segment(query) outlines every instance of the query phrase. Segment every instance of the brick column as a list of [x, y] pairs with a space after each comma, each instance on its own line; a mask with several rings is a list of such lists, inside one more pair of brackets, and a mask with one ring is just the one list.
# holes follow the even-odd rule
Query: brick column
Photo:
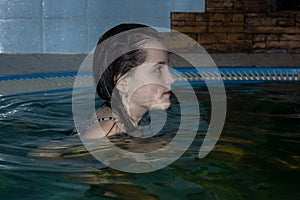
[[291, 11], [279, 12], [275, 12], [271, 11], [271, 6], [268, 0], [206, 0], [206, 13], [171, 13], [171, 25], [172, 29], [185, 33], [197, 41], [202, 45], [210, 52], [267, 52], [274, 49], [281, 51], [297, 52], [300, 47], [300, 13]]

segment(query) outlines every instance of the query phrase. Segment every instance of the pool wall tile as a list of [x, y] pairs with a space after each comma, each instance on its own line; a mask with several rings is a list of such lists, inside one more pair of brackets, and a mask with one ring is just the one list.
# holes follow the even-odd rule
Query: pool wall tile
[[84, 19], [86, 16], [87, 9], [86, 8], [87, 4], [87, 0], [44, 0], [43, 9], [44, 17], [47, 18], [63, 19], [68, 18], [80, 18]]
[[166, 18], [170, 17], [170, 11], [172, 8], [173, 4], [171, 0], [163, 0], [165, 1], [157, 0], [149, 0], [145, 1], [137, 0], [131, 0], [132, 16], [132, 18], [133, 20], [137, 18]]
[[91, 19], [99, 18], [104, 19], [111, 20], [123, 18], [129, 18], [130, 16], [130, 0], [113, 0], [109, 1], [105, 0], [89, 0], [88, 3], [88, 18]]
[[17, 20], [0, 20], [0, 52], [14, 53], [17, 52], [23, 52], [27, 53], [32, 52], [42, 52], [42, 34], [41, 19], [19, 19]]
[[174, 12], [204, 12], [205, 10], [205, 1], [203, 0], [173, 0], [174, 2]]
[[165, 19], [157, 18], [137, 18], [133, 21], [136, 23], [139, 23], [146, 24], [146, 25], [155, 27], [162, 28], [170, 29], [170, 25], [171, 21], [170, 20], [172, 19], [168, 18], [163, 18]]
[[42, 14], [41, 9], [42, 11], [42, 0], [0, 0], [0, 19], [25, 19], [42, 18]]
[[108, 21], [104, 19], [90, 19], [88, 23], [88, 51], [90, 51], [94, 49], [100, 37], [103, 33], [117, 24], [123, 23], [127, 23], [130, 21], [129, 18], [129, 17], [125, 18], [117, 19], [112, 19]]
[[74, 53], [84, 53], [88, 52], [94, 48], [98, 40], [100, 35], [110, 28], [117, 24], [126, 22], [141, 23], [157, 27], [170, 28], [170, 14], [172, 11], [181, 12], [204, 12], [205, 0], [149, 0], [145, 1], [137, 0], [0, 0], [0, 53], [47, 53], [51, 52]]
[[48, 19], [43, 23], [45, 23], [44, 28], [45, 34], [44, 41], [45, 39], [44, 50], [46, 52], [81, 52], [86, 51], [86, 21], [82, 19]]

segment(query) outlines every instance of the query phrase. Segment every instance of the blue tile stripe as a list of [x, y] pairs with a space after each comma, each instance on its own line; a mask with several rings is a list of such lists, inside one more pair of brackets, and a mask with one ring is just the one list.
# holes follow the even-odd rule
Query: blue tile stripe
[[[300, 66], [298, 67], [223, 67], [217, 68], [219, 71], [224, 73], [229, 72], [236, 72], [240, 71], [241, 72], [245, 71], [248, 72], [253, 71], [251, 72], [257, 71], [261, 72], [262, 70], [265, 74], [266, 73], [269, 71], [274, 71], [275, 69], [276, 73], [279, 73], [281, 71], [287, 71], [290, 75], [293, 71], [298, 73], [300, 70]], [[198, 70], [203, 71], [216, 71], [216, 68], [207, 68], [203, 67], [205, 68], [198, 68], [200, 69], [192, 68], [175, 68], [173, 69], [179, 72], [197, 72]]]
[[[227, 73], [225, 72], [235, 72], [237, 73], [238, 71], [243, 72], [251, 72], [249, 71], [256, 72], [254, 71], [267, 73], [269, 71], [274, 71], [279, 75], [281, 70], [283, 73], [288, 72], [289, 76], [292, 72], [296, 73], [300, 72], [300, 66], [298, 67], [233, 67], [211, 68], [210, 67], [204, 68], [198, 68], [200, 69], [192, 68], [174, 68], [170, 71], [173, 72], [178, 72], [182, 73], [187, 72], [193, 72], [195, 73], [199, 71], [210, 72], [215, 72], [217, 68], [219, 72]], [[83, 72], [69, 72], [47, 73], [31, 74], [17, 75], [0, 76], [0, 81], [10, 80], [31, 79], [44, 78], [61, 77], [65, 77], [86, 76], [92, 76], [92, 72], [90, 71], [85, 71]]]
[[60, 77], [75, 77], [76, 75], [83, 76], [91, 76], [92, 74], [92, 72], [88, 71], [84, 72], [68, 72], [50, 73], [46, 73], [32, 74], [16, 75], [0, 76], [0, 81], [11, 80], [29, 79], [45, 78]]
[[[176, 80], [173, 86], [178, 86], [187, 84], [196, 85], [206, 85], [208, 80], [210, 85], [212, 86], [215, 82], [217, 87], [222, 79], [225, 85], [244, 84], [255, 84], [269, 81], [274, 82], [278, 81], [283, 82], [300, 81], [300, 67], [223, 67], [218, 69], [219, 73], [215, 77], [214, 74], [217, 70], [216, 68], [202, 68], [198, 69], [194, 68], [174, 68], [171, 70]], [[45, 94], [69, 91], [76, 89], [93, 88], [92, 73], [91, 71], [78, 72], [73, 72], [47, 73], [37, 74], [11, 75], [12, 76], [0, 76], [0, 97], [17, 95], [47, 93]], [[80, 84], [75, 88], [73, 88], [73, 82], [76, 77], [83, 78]]]

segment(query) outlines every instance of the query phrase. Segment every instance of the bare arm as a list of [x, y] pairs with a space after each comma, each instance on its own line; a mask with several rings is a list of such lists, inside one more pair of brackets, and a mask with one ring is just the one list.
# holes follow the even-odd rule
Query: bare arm
[[101, 138], [115, 134], [119, 132], [119, 130], [118, 126], [116, 122], [112, 120], [107, 120], [109, 121], [102, 121], [98, 123], [93, 124], [83, 135], [84, 138], [87, 139], [101, 139]]

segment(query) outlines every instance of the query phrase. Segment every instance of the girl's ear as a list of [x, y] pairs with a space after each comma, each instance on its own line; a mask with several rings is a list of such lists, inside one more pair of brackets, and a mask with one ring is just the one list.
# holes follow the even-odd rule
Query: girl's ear
[[116, 83], [116, 87], [121, 93], [126, 94], [128, 93], [128, 77], [124, 76], [125, 77], [120, 77]]

